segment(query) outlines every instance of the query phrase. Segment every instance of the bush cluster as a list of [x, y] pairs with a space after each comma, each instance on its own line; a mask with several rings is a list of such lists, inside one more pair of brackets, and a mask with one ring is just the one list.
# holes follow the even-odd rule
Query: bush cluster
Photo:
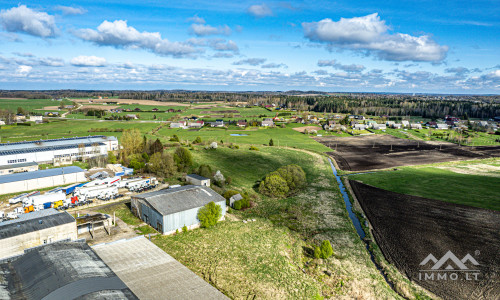
[[327, 259], [328, 258], [333, 255], [333, 250], [331, 244], [329, 240], [324, 240], [320, 246], [315, 247], [314, 253], [314, 257], [317, 258]]
[[254, 146], [250, 146], [249, 150], [259, 151], [259, 149], [258, 148]]
[[282, 198], [297, 192], [305, 186], [307, 182], [305, 173], [301, 167], [293, 164], [291, 165], [284, 166], [275, 171], [268, 174], [261, 182], [259, 188], [259, 192], [265, 195], [276, 198]]
[[221, 206], [217, 205], [212, 201], [203, 207], [199, 209], [197, 216], [200, 221], [202, 229], [203, 228], [208, 228], [214, 226], [222, 216], [222, 210]]

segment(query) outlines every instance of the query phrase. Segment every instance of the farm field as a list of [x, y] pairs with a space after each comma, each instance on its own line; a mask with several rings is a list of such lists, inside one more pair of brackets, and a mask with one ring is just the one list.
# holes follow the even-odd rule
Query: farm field
[[490, 159], [467, 162], [449, 163], [425, 166], [411, 167], [404, 167], [400, 170], [396, 171], [378, 172], [370, 174], [350, 175], [349, 179], [356, 180], [375, 187], [399, 193], [417, 196], [459, 204], [500, 211], [500, 200], [498, 196], [500, 191], [500, 159]]
[[8, 110], [13, 112], [17, 112], [17, 107], [22, 107], [25, 111], [30, 112], [37, 114], [40, 114], [44, 107], [51, 106], [58, 106], [62, 103], [69, 106], [72, 102], [67, 100], [60, 101], [53, 101], [50, 99], [10, 99], [2, 98], [0, 101], [0, 108]]
[[[351, 185], [358, 200], [373, 228], [372, 232], [385, 257], [412, 280], [444, 299], [475, 299], [480, 295], [485, 299], [497, 299], [500, 295], [500, 288], [497, 278], [500, 264], [498, 236], [498, 228], [500, 228], [500, 213], [496, 211], [449, 203], [420, 197], [405, 195], [384, 190], [350, 180]], [[432, 261], [423, 267], [419, 265], [429, 254], [433, 254], [439, 260], [449, 250], [460, 259], [470, 254], [480, 263], [477, 267], [467, 262], [467, 267], [472, 270], [479, 270], [478, 280], [466, 280], [462, 278], [458, 280], [425, 280], [425, 276], [419, 277], [420, 269], [429, 270], [433, 265]]]
[[[121, 137], [121, 130], [136, 128], [145, 134], [161, 125], [157, 123], [140, 123], [125, 121], [95, 121], [91, 120], [87, 121], [65, 120], [52, 120], [48, 123], [38, 124], [31, 126], [18, 126], [14, 125], [2, 126], [0, 129], [0, 136], [1, 142], [15, 142], [17, 141], [62, 138], [67, 137], [96, 135], [104, 135]], [[90, 129], [100, 129], [105, 130], [102, 132], [94, 132]]]
[[365, 136], [345, 138], [327, 137], [315, 137], [316, 142], [317, 141], [337, 151], [330, 153], [335, 159], [341, 169], [347, 171], [359, 171], [390, 168], [400, 166], [415, 165], [460, 160], [465, 160], [494, 157], [500, 156], [500, 146], [495, 146], [489, 147], [485, 146], [475, 147], [459, 146], [455, 144], [444, 142], [439, 142], [422, 141], [401, 139], [388, 135], [373, 135], [369, 136]]

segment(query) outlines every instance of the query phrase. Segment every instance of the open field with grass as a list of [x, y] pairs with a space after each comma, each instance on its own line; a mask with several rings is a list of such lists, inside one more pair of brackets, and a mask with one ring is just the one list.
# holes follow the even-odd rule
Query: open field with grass
[[[11, 142], [28, 140], [49, 139], [68, 137], [95, 135], [121, 136], [121, 132], [113, 132], [117, 129], [129, 129], [136, 128], [145, 134], [161, 125], [157, 123], [139, 123], [124, 121], [95, 121], [51, 120], [50, 123], [38, 124], [31, 126], [18, 126], [14, 125], [4, 126], [0, 127], [0, 134], [1, 142]], [[93, 128], [102, 128], [108, 130], [107, 132], [89, 132]]]
[[454, 203], [495, 210], [500, 211], [500, 200], [499, 196], [500, 190], [500, 159], [495, 159], [479, 160], [468, 162], [456, 162], [432, 165], [411, 167], [404, 167], [397, 171], [377, 172], [378, 173], [355, 175], [349, 176], [349, 179], [356, 180], [383, 189], [395, 192]]
[[[386, 283], [382, 276], [372, 263], [346, 212], [344, 203], [325, 157], [321, 155], [292, 149], [265, 147], [258, 151], [222, 148], [215, 150], [205, 150], [198, 147], [191, 152], [197, 162], [211, 165], [233, 179], [230, 189], [249, 190], [267, 173], [283, 165], [294, 163], [300, 165], [305, 170], [309, 184], [305, 190], [293, 196], [281, 200], [259, 197], [252, 208], [242, 211], [233, 211], [224, 222], [211, 229], [199, 229], [171, 236], [157, 236], [152, 240], [164, 250], [231, 297], [239, 299], [249, 297], [269, 299], [313, 299], [318, 297], [375, 298], [395, 298], [399, 297]], [[313, 247], [325, 239], [331, 240], [335, 255], [328, 260], [318, 261], [312, 257]], [[417, 287], [400, 276], [399, 280], [400, 292], [411, 297], [426, 294]], [[256, 219], [256, 222], [242, 223], [246, 219]]]
[[[275, 145], [293, 147], [320, 152], [325, 152], [329, 150], [328, 147], [321, 145], [308, 136], [293, 130], [294, 125], [287, 125], [287, 128], [274, 128], [250, 127], [244, 130], [234, 126], [234, 129], [214, 128], [205, 128], [197, 130], [172, 129], [165, 127], [158, 132], [159, 137], [169, 137], [177, 134], [180, 139], [190, 141], [194, 140], [197, 136], [201, 137], [203, 141], [218, 141], [222, 140], [226, 143], [249, 144], [258, 145], [268, 144], [271, 138]], [[231, 134], [244, 134], [247, 136], [231, 136]]]
[[70, 105], [72, 102], [68, 100], [58, 101], [53, 101], [50, 99], [0, 99], [0, 109], [6, 109], [15, 113], [17, 112], [17, 107], [22, 107], [25, 111], [30, 112], [37, 113], [41, 113], [40, 111], [36, 111], [42, 109], [47, 106], [58, 106], [62, 103], [65, 105]]

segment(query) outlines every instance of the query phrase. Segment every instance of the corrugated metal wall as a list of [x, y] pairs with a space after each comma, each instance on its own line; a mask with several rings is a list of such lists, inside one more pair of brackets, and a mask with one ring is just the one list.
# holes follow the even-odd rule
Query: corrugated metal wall
[[[169, 215], [163, 216], [163, 233], [174, 231], [177, 229], [181, 230], [183, 226], [189, 226], [200, 223], [198, 219], [197, 220], [197, 215], [199, 208], [195, 208], [185, 211], [176, 213]], [[216, 204], [221, 206], [222, 210], [222, 215], [224, 216], [226, 212], [226, 205], [225, 201], [217, 202]]]
[[162, 215], [160, 214], [155, 210], [141, 202], [138, 203], [141, 207], [142, 215], [140, 216], [142, 220], [146, 222], [144, 215], [147, 215], [148, 217], [147, 223], [152, 226], [152, 227], [157, 228], [157, 222], [158, 222], [163, 225], [161, 226], [164, 228]]

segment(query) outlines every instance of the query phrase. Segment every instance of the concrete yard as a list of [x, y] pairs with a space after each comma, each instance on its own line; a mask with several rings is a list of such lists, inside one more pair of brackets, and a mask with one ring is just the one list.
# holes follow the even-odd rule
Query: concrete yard
[[155, 245], [142, 236], [134, 238], [105, 244], [94, 245], [93, 249], [98, 255], [140, 299], [201, 299], [205, 300], [214, 299], [229, 299], [219, 291]]

